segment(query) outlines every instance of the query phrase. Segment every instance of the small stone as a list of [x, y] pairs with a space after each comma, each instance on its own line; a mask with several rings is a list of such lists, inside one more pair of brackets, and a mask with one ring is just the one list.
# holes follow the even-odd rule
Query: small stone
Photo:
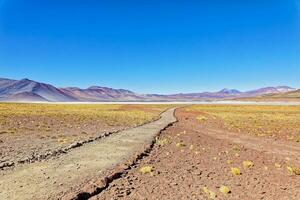
[[83, 145], [82, 144], [81, 142], [74, 142], [76, 143], [72, 143], [69, 147], [70, 148], [75, 148]]

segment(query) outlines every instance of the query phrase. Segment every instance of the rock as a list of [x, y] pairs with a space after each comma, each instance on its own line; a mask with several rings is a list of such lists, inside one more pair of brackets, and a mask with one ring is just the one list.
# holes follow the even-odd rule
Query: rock
[[74, 142], [76, 143], [72, 143], [69, 147], [71, 150], [71, 148], [75, 148], [83, 145], [82, 144], [81, 142]]
[[[2, 163], [3, 166], [2, 169], [3, 167], [10, 167], [14, 165], [14, 162], [10, 161], [4, 163]], [[1, 169], [1, 166], [0, 166]], [[0, 164], [1, 165], [1, 164]]]

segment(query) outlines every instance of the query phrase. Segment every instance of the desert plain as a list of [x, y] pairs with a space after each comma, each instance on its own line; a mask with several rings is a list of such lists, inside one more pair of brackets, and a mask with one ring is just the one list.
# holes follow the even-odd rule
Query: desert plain
[[199, 105], [149, 104], [109, 104], [105, 105], [79, 104], [38, 104], [0, 103], [0, 199], [7, 199], [246, 199], [300, 199], [300, 106], [294, 105], [238, 105], [222, 104], [218, 105], [208, 104]]

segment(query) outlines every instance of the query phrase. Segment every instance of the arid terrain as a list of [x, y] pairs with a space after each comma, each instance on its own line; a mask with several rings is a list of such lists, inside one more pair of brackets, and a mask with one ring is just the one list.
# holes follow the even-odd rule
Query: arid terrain
[[125, 162], [131, 156], [142, 151], [145, 144], [150, 144], [159, 131], [167, 126], [176, 120], [173, 115], [174, 107], [162, 113], [160, 118], [147, 124], [134, 128], [119, 132], [83, 145], [78, 148], [72, 149], [66, 153], [41, 162], [29, 163], [17, 166], [11, 169], [0, 171], [0, 199], [20, 199], [24, 200], [39, 199], [57, 199], [62, 196], [65, 196], [64, 199], [73, 199], [63, 195], [69, 190], [79, 184], [88, 182], [89, 180], [101, 178], [101, 173], [115, 166], [119, 163]]
[[[6, 123], [1, 122], [1, 129], [7, 131], [1, 135], [1, 140], [7, 138], [18, 141], [28, 135], [32, 139], [10, 144], [11, 154], [5, 153], [12, 158], [16, 155], [26, 155], [31, 148], [35, 148], [37, 152], [42, 152], [43, 148], [38, 149], [39, 142], [29, 143], [43, 134], [58, 136], [60, 132], [55, 130], [63, 130], [65, 141], [61, 142], [50, 137], [38, 138], [45, 143], [52, 141], [53, 148], [57, 148], [63, 145], [67, 147], [77, 141], [72, 139], [83, 131], [87, 133], [81, 140], [97, 137], [105, 129], [106, 131], [126, 129], [83, 144], [75, 149], [71, 149], [62, 155], [52, 155], [50, 159], [37, 160], [33, 163], [26, 163], [2, 169], [0, 185], [1, 190], [0, 197], [7, 199], [81, 199], [181, 199], [277, 199], [296, 200], [300, 198], [300, 145], [300, 106], [274, 105], [190, 105], [186, 106], [160, 105], [54, 105], [25, 104], [2, 104], [2, 118], [6, 119]], [[41, 122], [52, 122], [51, 131], [33, 131], [23, 132], [30, 124], [40, 122], [34, 119], [43, 119]], [[56, 120], [71, 124], [73, 128], [65, 129], [55, 125]], [[37, 115], [24, 123], [9, 133], [18, 122]], [[151, 121], [155, 121], [136, 128], [131, 128]], [[173, 115], [174, 108], [177, 108], [174, 114], [177, 119], [175, 123]], [[23, 148], [22, 153], [17, 151], [16, 147]], [[5, 148], [0, 148], [3, 156]], [[74, 128], [74, 121], [79, 128]], [[83, 129], [83, 124], [90, 128]], [[33, 113], [28, 116], [30, 109]], [[69, 113], [65, 117], [62, 113]], [[28, 117], [17, 118], [24, 115]], [[22, 114], [18, 115], [17, 109]]]
[[61, 105], [47, 104], [30, 104], [0, 103], [0, 168], [8, 166], [17, 165], [18, 163], [31, 162], [62, 153], [85, 142], [90, 142], [98, 138], [108, 134], [140, 125], [154, 120], [160, 117], [158, 115], [171, 105], [148, 105], [147, 107], [140, 105], [69, 105], [65, 104]]
[[300, 107], [269, 106], [194, 106], [177, 110], [176, 115], [179, 121], [163, 132], [157, 140], [155, 146], [149, 155], [140, 161], [129, 170], [125, 171], [122, 177], [112, 182], [108, 188], [91, 199], [246, 199], [300, 199], [300, 185], [299, 181], [300, 167], [300, 147], [298, 141], [293, 138], [299, 136], [300, 112]]

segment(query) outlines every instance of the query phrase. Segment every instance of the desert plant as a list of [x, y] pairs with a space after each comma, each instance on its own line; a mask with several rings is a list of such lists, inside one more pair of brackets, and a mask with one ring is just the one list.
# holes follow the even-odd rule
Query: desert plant
[[290, 174], [296, 175], [300, 175], [300, 167], [292, 166], [288, 165], [290, 166], [287, 166], [287, 169]]
[[140, 172], [143, 174], [152, 173], [153, 171], [153, 167], [151, 166], [145, 166], [141, 168], [140, 167]]
[[247, 161], [243, 161], [243, 164], [244, 168], [250, 168], [254, 166], [254, 163], [252, 161], [246, 160]]
[[241, 173], [240, 169], [236, 167], [232, 167], [231, 169], [231, 173], [234, 175], [241, 175]]
[[225, 194], [225, 195], [230, 193], [232, 191], [226, 186], [222, 185], [219, 190], [220, 190], [221, 193]]

